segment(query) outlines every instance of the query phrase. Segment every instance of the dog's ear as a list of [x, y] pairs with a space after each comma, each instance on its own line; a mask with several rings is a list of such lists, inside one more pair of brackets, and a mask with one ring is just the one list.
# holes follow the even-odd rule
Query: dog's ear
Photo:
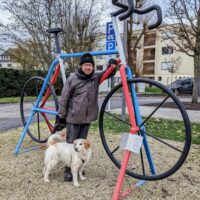
[[89, 141], [87, 140], [85, 140], [85, 149], [91, 148], [89, 147], [91, 146]]

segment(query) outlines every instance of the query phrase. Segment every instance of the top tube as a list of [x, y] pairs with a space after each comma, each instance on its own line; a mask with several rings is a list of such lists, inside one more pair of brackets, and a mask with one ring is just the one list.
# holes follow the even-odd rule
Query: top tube
[[[118, 50], [110, 50], [106, 51], [97, 51], [91, 52], [89, 53], [93, 56], [106, 55], [118, 54]], [[87, 52], [83, 52], [81, 53], [69, 53], [71, 54], [62, 53], [60, 54], [60, 58], [64, 59], [64, 58], [79, 57], [80, 57], [85, 53]]]

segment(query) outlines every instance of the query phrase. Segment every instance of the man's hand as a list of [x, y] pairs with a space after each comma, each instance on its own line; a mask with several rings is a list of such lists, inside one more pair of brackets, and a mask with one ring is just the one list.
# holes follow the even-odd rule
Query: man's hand
[[108, 68], [112, 66], [114, 68], [116, 68], [118, 63], [116, 62], [118, 61], [112, 58], [108, 61]]
[[63, 130], [66, 126], [66, 119], [64, 119], [58, 118], [56, 121], [56, 123], [53, 129], [52, 133], [56, 133], [55, 132]]

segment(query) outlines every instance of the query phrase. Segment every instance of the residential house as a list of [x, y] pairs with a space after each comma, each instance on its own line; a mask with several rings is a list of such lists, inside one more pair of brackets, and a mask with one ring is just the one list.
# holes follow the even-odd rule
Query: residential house
[[18, 62], [17, 61], [16, 56], [15, 58], [15, 53], [17, 50], [18, 49], [10, 48], [1, 54], [0, 55], [0, 69], [3, 68], [21, 69], [22, 69], [22, 67], [20, 63]]

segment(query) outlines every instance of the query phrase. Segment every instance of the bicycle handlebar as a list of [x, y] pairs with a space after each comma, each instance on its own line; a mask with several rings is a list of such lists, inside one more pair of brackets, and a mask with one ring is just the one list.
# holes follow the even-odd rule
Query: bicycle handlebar
[[154, 10], [156, 11], [157, 15], [157, 22], [153, 24], [148, 27], [149, 30], [153, 29], [159, 26], [162, 22], [162, 11], [160, 7], [161, 6], [155, 5], [153, 6], [152, 6], [146, 9], [142, 10], [133, 9], [135, 10], [133, 11], [137, 14], [142, 14], [140, 15], [146, 14]]
[[133, 0], [128, 0], [128, 6], [124, 4], [118, 2], [118, 0], [112, 0], [112, 4], [118, 7], [123, 8], [119, 10], [112, 14], [112, 16], [116, 16], [115, 17], [123, 13], [125, 13], [119, 17], [120, 22], [121, 21], [124, 20], [129, 17], [134, 13], [139, 14], [141, 15], [146, 14], [150, 12], [155, 10], [157, 13], [157, 18], [158, 18], [157, 22], [153, 24], [148, 27], [149, 30], [153, 29], [159, 26], [162, 22], [162, 11], [160, 7], [161, 6], [155, 5], [150, 7], [146, 9], [142, 10], [135, 9], [134, 6]]
[[115, 17], [127, 11], [129, 8], [128, 6], [119, 2], [117, 1], [119, 0], [112, 0], [112, 4], [118, 7], [123, 8], [119, 10], [114, 13], [112, 13], [112, 16], [116, 16]]

